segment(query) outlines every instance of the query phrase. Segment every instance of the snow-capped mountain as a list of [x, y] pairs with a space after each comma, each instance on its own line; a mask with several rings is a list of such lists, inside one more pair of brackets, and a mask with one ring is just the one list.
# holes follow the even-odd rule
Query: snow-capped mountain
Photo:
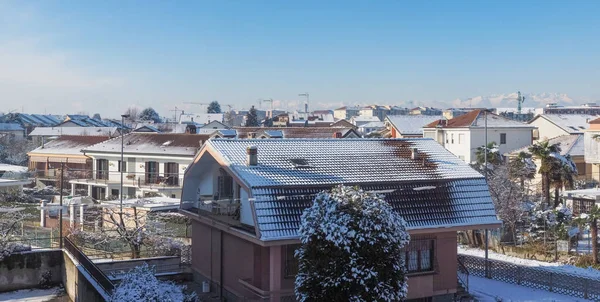
[[[451, 106], [456, 107], [517, 107], [517, 92], [513, 93], [492, 95], [486, 96], [478, 96], [470, 98], [460, 99], [456, 99], [451, 102]], [[524, 93], [525, 101], [522, 107], [543, 107], [547, 104], [552, 103], [556, 103], [560, 105], [577, 105], [571, 97], [564, 93], [542, 93], [538, 94]]]

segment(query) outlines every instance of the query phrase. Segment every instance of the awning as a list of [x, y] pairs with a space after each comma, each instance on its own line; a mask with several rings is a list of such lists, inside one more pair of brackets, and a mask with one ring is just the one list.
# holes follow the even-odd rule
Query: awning
[[67, 162], [69, 163], [86, 164], [86, 163], [88, 159], [89, 158], [67, 158]]
[[42, 156], [31, 156], [30, 159], [31, 162], [43, 162], [45, 163], [47, 161], [48, 157]]
[[48, 162], [61, 163], [65, 163], [67, 162], [67, 158], [65, 157], [48, 157]]

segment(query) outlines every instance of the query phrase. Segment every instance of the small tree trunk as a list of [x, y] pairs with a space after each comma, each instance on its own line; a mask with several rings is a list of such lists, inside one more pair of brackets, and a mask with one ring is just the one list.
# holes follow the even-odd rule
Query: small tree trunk
[[136, 259], [140, 258], [140, 253], [141, 255], [140, 249], [141, 251], [141, 246], [136, 244], [130, 244], [132, 254], [131, 255], [132, 259]]
[[547, 172], [542, 174], [542, 184], [544, 197], [546, 202], [547, 202], [548, 206], [552, 206], [552, 202], [550, 198], [550, 194], [549, 177], [549, 173]]
[[558, 207], [560, 202], [559, 193], [560, 195], [560, 187], [557, 185], [556, 184], [554, 195], [555, 193], [554, 200], [554, 208]]
[[591, 223], [591, 236], [592, 242], [591, 240], [592, 246], [593, 262], [598, 265], [598, 244], [597, 239], [598, 233], [597, 218], [594, 218]]

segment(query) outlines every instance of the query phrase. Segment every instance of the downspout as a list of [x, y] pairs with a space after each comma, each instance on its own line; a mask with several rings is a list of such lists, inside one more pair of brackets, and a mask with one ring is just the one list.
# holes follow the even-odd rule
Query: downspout
[[220, 234], [220, 297], [222, 301], [223, 299], [223, 275], [223, 232], [221, 229]]

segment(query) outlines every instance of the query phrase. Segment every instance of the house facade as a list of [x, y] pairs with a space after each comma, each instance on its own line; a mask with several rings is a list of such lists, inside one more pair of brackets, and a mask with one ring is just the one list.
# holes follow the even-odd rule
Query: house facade
[[531, 121], [527, 123], [537, 128], [534, 133], [533, 139], [543, 141], [562, 135], [581, 134], [589, 127], [588, 122], [597, 118], [597, 116], [585, 114], [543, 114], [535, 116]]
[[206, 142], [186, 172], [182, 195], [180, 212], [192, 219], [192, 245], [194, 278], [199, 282], [209, 282], [211, 291], [225, 298], [266, 299], [276, 301], [293, 296], [294, 280], [298, 267], [294, 252], [299, 243], [297, 232], [303, 210], [311, 205], [313, 196], [338, 184], [355, 185], [369, 191], [384, 192], [385, 198], [407, 222], [407, 228], [411, 236], [411, 243], [406, 248], [409, 290], [408, 299], [428, 299], [433, 297], [438, 301], [452, 301], [457, 289], [457, 230], [494, 228], [499, 226], [487, 185], [482, 176], [432, 140], [416, 139], [366, 139], [344, 140], [335, 139], [267, 140], [255, 139], [247, 140], [213, 139]]
[[[118, 198], [120, 194], [121, 174], [123, 174], [123, 196], [132, 197], [163, 196], [173, 198], [180, 198], [184, 172], [200, 147], [210, 136], [205, 135], [189, 134], [140, 133], [132, 132], [122, 138], [118, 137], [82, 149], [83, 154], [92, 159], [92, 167], [90, 175], [85, 178], [70, 180], [72, 190], [79, 188], [87, 189], [88, 195], [99, 200], [105, 199]], [[123, 142], [123, 161], [121, 163], [121, 147]]]
[[532, 133], [535, 128], [530, 125], [508, 119], [484, 110], [477, 109], [453, 119], [442, 119], [431, 123], [423, 127], [423, 137], [434, 139], [448, 150], [467, 163], [471, 163], [476, 161], [476, 154], [477, 148], [486, 145], [486, 127], [487, 129], [487, 142], [490, 143], [494, 142], [498, 147], [501, 154], [503, 154], [532, 144]]
[[9, 143], [13, 141], [17, 141], [25, 139], [26, 135], [25, 130], [20, 124], [14, 123], [0, 123], [0, 141], [4, 143]]
[[428, 116], [424, 115], [389, 115], [384, 119], [385, 126], [389, 132], [389, 137], [394, 138], [414, 138], [423, 137], [423, 127], [430, 123], [442, 118], [441, 115]]
[[343, 106], [345, 107], [341, 107], [334, 110], [334, 118], [337, 120], [346, 119], [344, 120], [349, 120], [353, 117], [359, 115], [362, 108], [363, 107], [357, 106]]

